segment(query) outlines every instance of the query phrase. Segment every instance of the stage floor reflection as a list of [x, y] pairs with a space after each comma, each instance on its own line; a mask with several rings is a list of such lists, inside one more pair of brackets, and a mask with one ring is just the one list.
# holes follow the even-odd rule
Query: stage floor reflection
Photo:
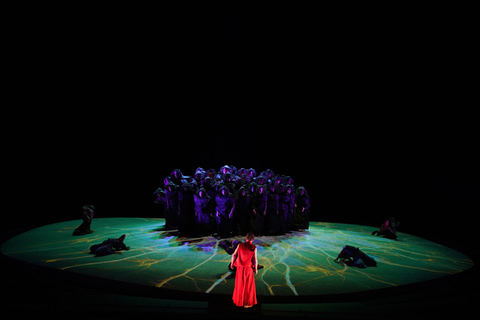
[[[25, 262], [71, 272], [148, 286], [198, 293], [231, 295], [234, 287], [234, 279], [227, 267], [231, 257], [218, 245], [220, 241], [213, 237], [195, 238], [181, 238], [168, 231], [163, 230], [164, 220], [149, 218], [98, 218], [93, 221], [92, 228], [96, 232], [82, 236], [72, 236], [72, 232], [82, 222], [78, 220], [57, 223], [30, 230], [5, 242], [1, 249], [4, 255]], [[335, 223], [311, 222], [309, 230], [280, 236], [267, 236], [256, 238], [254, 243], [258, 248], [259, 264], [263, 265], [256, 277], [257, 296], [303, 296], [350, 293], [405, 285], [442, 277], [464, 271], [472, 267], [474, 263], [466, 255], [431, 241], [422, 238], [399, 232], [398, 242], [371, 235], [375, 227]], [[358, 247], [377, 261], [378, 266], [363, 269], [336, 264], [334, 260], [345, 244]], [[116, 238], [126, 233], [125, 243], [131, 250], [103, 257], [96, 257], [89, 253], [89, 247], [109, 238]], [[243, 239], [238, 236], [228, 240]]]

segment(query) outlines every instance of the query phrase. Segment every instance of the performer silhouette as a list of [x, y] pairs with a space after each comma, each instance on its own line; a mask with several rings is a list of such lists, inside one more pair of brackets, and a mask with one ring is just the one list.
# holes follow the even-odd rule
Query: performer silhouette
[[233, 295], [233, 301], [236, 306], [247, 308], [251, 307], [257, 303], [256, 295], [255, 280], [254, 276], [257, 274], [258, 263], [257, 262], [257, 251], [256, 246], [252, 243], [254, 239], [254, 234], [250, 232], [246, 235], [246, 243], [240, 243], [233, 254], [231, 265], [236, 268], [235, 285]]

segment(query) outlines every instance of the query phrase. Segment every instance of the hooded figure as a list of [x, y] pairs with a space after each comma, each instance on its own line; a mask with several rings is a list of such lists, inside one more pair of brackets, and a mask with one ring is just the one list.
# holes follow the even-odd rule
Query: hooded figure
[[175, 184], [179, 186], [183, 185], [183, 183], [188, 182], [186, 181], [190, 178], [189, 176], [185, 176], [183, 175], [181, 170], [179, 169], [173, 169], [170, 175], [171, 181]]
[[264, 175], [267, 180], [267, 184], [273, 184], [275, 174], [273, 170], [269, 169], [267, 169], [267, 170], [263, 172], [263, 177]]
[[247, 175], [249, 175], [252, 179], [256, 177], [257, 175], [257, 173], [255, 169], [251, 168], [247, 170]]
[[267, 179], [265, 176], [261, 175], [256, 178], [256, 182], [258, 185], [262, 185], [266, 184], [268, 180]]
[[248, 186], [249, 190], [249, 191], [252, 196], [255, 195], [257, 188], [257, 184], [255, 182], [251, 182], [251, 184], [250, 182]]
[[215, 169], [211, 168], [207, 170], [206, 173], [206, 177], [210, 177], [211, 179], [215, 179], [214, 178], [216, 175], [217, 174]]
[[199, 173], [200, 172], [204, 174], [205, 174], [205, 170], [201, 167], [197, 167], [195, 171], [195, 173]]
[[236, 234], [241, 235], [247, 235], [249, 228], [249, 220], [251, 216], [252, 212], [252, 199], [251, 195], [246, 186], [242, 186], [239, 190], [237, 194], [235, 206], [235, 230]]
[[166, 200], [165, 197], [165, 193], [163, 189], [161, 188], [157, 188], [157, 190], [153, 193], [155, 197], [154, 203], [157, 204], [164, 204]]
[[377, 263], [374, 258], [369, 256], [362, 251], [358, 248], [351, 246], [347, 245], [342, 248], [342, 250], [334, 261], [334, 262], [343, 264], [349, 266], [355, 266], [361, 268], [372, 267], [376, 267]]
[[232, 169], [230, 166], [227, 165], [220, 167], [219, 171], [216, 176], [216, 180], [224, 181], [224, 175], [228, 173], [231, 173]]
[[[163, 208], [164, 215], [165, 220], [166, 218], [167, 212], [167, 208], [165, 191], [161, 188], [157, 188], [157, 189], [153, 194], [155, 198], [154, 203], [162, 205], [163, 203], [164, 209]], [[168, 184], [168, 180], [166, 184], [167, 186]]]
[[101, 244], [92, 245], [90, 248], [90, 253], [92, 253], [96, 255], [97, 256], [103, 256], [115, 253], [115, 251], [125, 250], [129, 250], [130, 248], [125, 245], [124, 242], [123, 242], [126, 236], [125, 234], [118, 238], [109, 238], [101, 243]]
[[178, 202], [179, 206], [178, 217], [178, 229], [181, 236], [190, 236], [194, 234], [196, 230], [195, 222], [194, 199], [195, 189], [192, 183], [186, 182], [180, 188], [178, 192]]
[[244, 178], [246, 174], [246, 170], [247, 171], [245, 168], [241, 168], [237, 171], [237, 175], [242, 178]]
[[172, 180], [170, 176], [166, 176], [163, 181], [165, 188]]
[[250, 230], [257, 236], [262, 236], [263, 234], [264, 221], [266, 213], [267, 207], [267, 195], [266, 186], [262, 185], [258, 185], [256, 191], [252, 201], [252, 208], [253, 214], [250, 219]]
[[166, 186], [164, 191], [165, 193], [165, 197], [166, 201], [164, 214], [165, 218], [165, 228], [168, 230], [178, 229], [178, 187], [171, 180], [167, 186]]
[[82, 207], [82, 220], [83, 220], [82, 224], [73, 231], [73, 235], [83, 235], [92, 233], [94, 231], [90, 229], [93, 220], [95, 208], [93, 205], [87, 205]]
[[[295, 204], [295, 197], [296, 199], [295, 189], [294, 185], [291, 184], [286, 186], [286, 194], [290, 197], [288, 205], [288, 210], [286, 214], [286, 231], [290, 231], [293, 230], [293, 219]], [[285, 201], [288, 201], [288, 198], [285, 198]]]
[[265, 220], [265, 235], [278, 235], [280, 230], [279, 229], [279, 196], [275, 185], [269, 185], [268, 187], [269, 191], [267, 195], [267, 208]]
[[284, 176], [283, 179], [283, 184], [288, 185], [293, 185], [294, 181], [293, 180], [290, 176]]
[[194, 180], [195, 180], [197, 185], [199, 186], [203, 184], [205, 176], [205, 172], [197, 171], [194, 176]]
[[211, 223], [211, 217], [212, 213], [211, 208], [211, 198], [208, 194], [204, 188], [199, 188], [194, 196], [195, 210], [195, 216], [197, 235], [200, 236], [206, 236], [212, 234]]
[[303, 231], [309, 228], [309, 218], [310, 198], [306, 190], [302, 185], [297, 190], [295, 200], [293, 222], [293, 229], [296, 230]]
[[232, 172], [232, 168], [230, 166], [226, 165], [220, 168], [220, 173], [223, 175], [227, 173], [231, 173]]
[[286, 226], [287, 222], [287, 214], [289, 209], [290, 199], [291, 199], [290, 194], [286, 193], [287, 188], [283, 185], [279, 185], [279, 202], [278, 209], [279, 213], [278, 217], [279, 221], [279, 232], [280, 234], [284, 234], [288, 231]]
[[221, 238], [229, 237], [232, 230], [233, 213], [235, 208], [235, 199], [226, 186], [222, 186], [219, 190], [217, 195], [215, 199], [216, 203], [215, 215], [216, 219], [218, 237]]
[[202, 186], [205, 190], [212, 201], [210, 202], [211, 208], [210, 212], [214, 212], [215, 208], [213, 207], [215, 206], [214, 204], [217, 193], [214, 179], [210, 178], [211, 177], [206, 177]]
[[397, 239], [396, 230], [398, 227], [400, 223], [396, 221], [393, 217], [391, 217], [380, 227], [380, 231], [375, 231], [371, 234], [373, 235], [382, 236], [386, 238], [394, 240]]

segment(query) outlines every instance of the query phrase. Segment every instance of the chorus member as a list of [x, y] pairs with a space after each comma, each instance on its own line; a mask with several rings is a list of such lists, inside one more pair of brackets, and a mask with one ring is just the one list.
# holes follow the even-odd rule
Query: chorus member
[[229, 237], [232, 231], [233, 223], [232, 225], [233, 217], [233, 213], [235, 209], [235, 199], [226, 186], [222, 186], [219, 190], [217, 195], [215, 199], [216, 203], [216, 212], [217, 236], [219, 238], [224, 238]]
[[211, 217], [212, 213], [211, 206], [210, 201], [211, 203], [211, 197], [209, 196], [204, 188], [199, 188], [194, 196], [195, 208], [195, 216], [197, 235], [200, 236], [206, 236], [212, 234], [211, 225]]
[[254, 196], [252, 205], [253, 209], [253, 214], [250, 219], [250, 228], [251, 232], [258, 236], [262, 236], [263, 234], [264, 221], [266, 213], [267, 207], [267, 197], [266, 186], [262, 185], [258, 185]]
[[295, 207], [293, 220], [294, 230], [304, 231], [309, 228], [309, 218], [310, 198], [308, 195], [307, 190], [301, 185], [296, 191], [295, 203], [294, 207]]

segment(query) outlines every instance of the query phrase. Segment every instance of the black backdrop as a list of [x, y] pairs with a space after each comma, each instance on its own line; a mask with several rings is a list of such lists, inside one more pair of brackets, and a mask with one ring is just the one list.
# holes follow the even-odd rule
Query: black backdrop
[[[289, 138], [280, 139], [274, 130], [259, 137], [257, 133], [206, 137], [207, 134], [193, 130], [181, 130], [181, 136], [173, 137], [167, 134], [176, 130], [169, 126], [166, 134], [162, 133], [157, 137], [152, 130], [125, 129], [105, 134], [94, 130], [90, 133], [59, 140], [39, 136], [21, 144], [21, 149], [9, 152], [2, 165], [5, 194], [2, 230], [80, 218], [80, 207], [85, 204], [95, 204], [97, 217], [130, 216], [161, 217], [162, 207], [153, 204], [153, 191], [162, 185], [162, 178], [175, 168], [179, 168], [186, 174], [192, 174], [197, 166], [218, 168], [227, 163], [239, 167], [253, 167], [260, 171], [268, 168], [294, 177], [296, 186], [305, 185], [312, 198], [311, 220], [362, 224], [378, 226], [390, 215], [402, 222], [401, 230], [463, 243], [473, 240], [473, 235], [467, 231], [471, 226], [470, 218], [475, 217], [478, 209], [479, 179], [476, 163], [477, 156], [467, 140], [444, 141], [404, 138], [392, 135], [371, 135], [356, 133], [328, 141], [323, 135], [323, 129], [302, 130], [307, 137], [301, 138], [298, 130]], [[241, 130], [236, 124], [228, 123], [220, 131]]]
[[343, 29], [339, 26], [326, 28], [311, 21], [294, 21], [226, 18], [161, 22], [165, 28], [142, 28], [68, 25], [40, 31], [34, 28], [22, 33], [22, 49], [35, 48], [35, 56], [28, 50], [17, 50], [17, 67], [11, 78], [11, 91], [16, 97], [12, 112], [3, 119], [5, 129], [1, 169], [4, 190], [2, 230], [80, 218], [80, 207], [85, 204], [95, 204], [97, 216], [160, 216], [161, 208], [153, 204], [152, 193], [172, 169], [177, 168], [190, 175], [196, 167], [215, 168], [228, 164], [262, 171], [269, 168], [294, 177], [296, 186], [305, 185], [312, 198], [312, 220], [344, 222], [378, 226], [391, 215], [403, 223], [400, 230], [467, 243], [473, 240], [473, 233], [468, 231], [469, 217], [478, 214], [479, 184], [476, 125], [471, 114], [457, 108], [468, 104], [466, 94], [471, 86], [448, 61], [454, 53], [444, 50], [446, 43], [461, 45], [439, 27], [425, 38], [418, 31], [392, 26]]

